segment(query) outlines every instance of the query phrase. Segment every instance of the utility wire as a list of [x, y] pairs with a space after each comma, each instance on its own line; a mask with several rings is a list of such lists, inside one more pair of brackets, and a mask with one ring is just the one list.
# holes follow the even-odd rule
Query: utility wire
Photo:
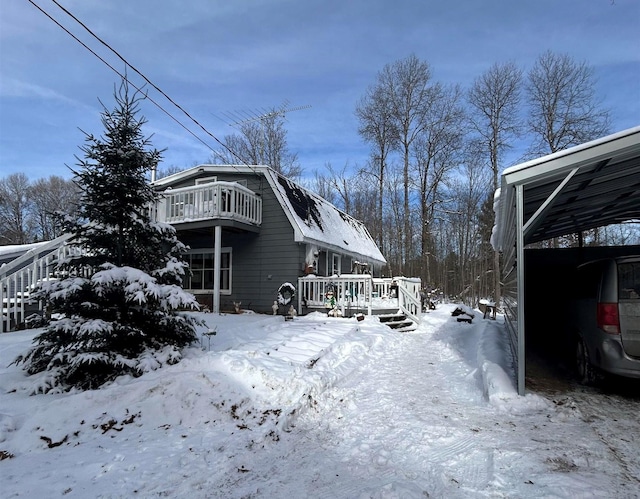
[[103, 40], [67, 9], [63, 6], [59, 4], [56, 0], [52, 0], [54, 4], [58, 6], [61, 10], [84, 28], [88, 33], [120, 59], [123, 62], [141, 77], [150, 85], [176, 107], [181, 111], [194, 123], [235, 157], [244, 163], [238, 156], [194, 118], [181, 106], [177, 103], [156, 85], [151, 81], [140, 71], [125, 59], [122, 55]]
[[[116, 69], [103, 58], [71, 32], [42, 8], [32, 0], [27, 0], [52, 21], [79, 43], [108, 67], [140, 92], [145, 94], [146, 98], [174, 121], [196, 139], [215, 154], [224, 159], [222, 155], [194, 133], [140, 88], [132, 82], [124, 75]], [[185, 110], [127, 61], [116, 51], [96, 35], [85, 25], [66, 9], [54, 0], [52, 0], [56, 5], [78, 23], [102, 44], [106, 46], [111, 51], [128, 66], [138, 74], [148, 83], [179, 109], [192, 121], [202, 129], [206, 134], [210, 136], [219, 144], [223, 147], [234, 157], [246, 166], [246, 162], [216, 137], [207, 130]]]

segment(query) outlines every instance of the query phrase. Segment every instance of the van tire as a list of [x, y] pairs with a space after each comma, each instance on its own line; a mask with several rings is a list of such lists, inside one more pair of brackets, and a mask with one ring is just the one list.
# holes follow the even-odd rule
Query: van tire
[[596, 381], [596, 377], [595, 370], [591, 362], [586, 345], [581, 337], [577, 338], [575, 353], [575, 363], [578, 382], [584, 385], [593, 385]]

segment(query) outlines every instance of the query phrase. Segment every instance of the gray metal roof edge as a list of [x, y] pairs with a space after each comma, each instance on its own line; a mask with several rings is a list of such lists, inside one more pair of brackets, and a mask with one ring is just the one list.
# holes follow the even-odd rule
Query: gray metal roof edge
[[561, 175], [569, 170], [600, 157], [605, 157], [614, 153], [635, 148], [640, 149], [640, 126], [636, 126], [571, 148], [515, 165], [504, 170], [501, 176], [501, 183], [499, 199], [496, 205], [496, 225], [494, 243], [495, 250], [503, 251], [508, 228], [506, 224], [508, 219], [507, 213], [512, 207], [514, 203], [514, 187], [547, 177]]
[[580, 145], [509, 167], [502, 173], [503, 185], [510, 185], [521, 184], [553, 174], [560, 174], [566, 168], [574, 168], [587, 161], [629, 148], [640, 147], [640, 126], [636, 126]]

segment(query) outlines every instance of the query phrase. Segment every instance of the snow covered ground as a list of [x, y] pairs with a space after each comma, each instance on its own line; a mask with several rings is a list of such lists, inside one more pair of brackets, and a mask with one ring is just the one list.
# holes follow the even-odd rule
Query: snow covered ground
[[201, 314], [216, 335], [202, 337], [202, 347], [189, 350], [183, 362], [134, 378], [123, 378], [104, 389], [81, 393], [28, 396], [28, 390], [34, 383], [18, 367], [7, 365], [30, 344], [34, 331], [0, 334], [0, 459], [1, 497], [168, 497], [275, 498], [576, 497], [640, 497], [640, 456], [638, 443], [640, 399], [579, 388], [557, 393], [516, 396], [501, 321], [483, 320], [479, 313], [471, 324], [458, 323], [451, 315], [454, 305], [443, 305], [424, 316], [421, 326], [413, 333], [396, 333], [369, 317], [364, 320], [328, 318], [318, 313], [284, 322], [283, 318], [256, 314], [226, 315]]

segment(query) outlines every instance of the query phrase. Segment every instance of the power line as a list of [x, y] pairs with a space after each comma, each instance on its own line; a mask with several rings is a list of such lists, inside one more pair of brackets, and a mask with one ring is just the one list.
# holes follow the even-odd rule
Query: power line
[[[110, 64], [59, 22], [41, 7], [32, 0], [27, 0], [35, 7], [103, 63], [123, 79], [133, 86], [138, 91], [145, 94], [146, 98], [174, 121], [197, 140], [214, 153], [224, 159], [224, 157], [182, 123], [146, 93]], [[179, 109], [192, 121], [237, 159], [246, 166], [246, 162], [230, 149], [196, 120], [183, 108], [179, 105], [165, 93], [105, 42], [96, 35], [85, 25], [66, 9], [54, 0], [52, 0], [56, 5], [71, 17], [101, 43], [114, 53], [121, 60], [144, 79], [148, 83], [175, 106]]]
[[103, 40], [67, 9], [61, 5], [56, 0], [52, 0], [55, 5], [56, 5], [65, 13], [84, 28], [87, 32], [119, 58], [123, 62], [146, 81], [150, 85], [182, 112], [194, 123], [235, 157], [244, 163], [238, 156], [194, 118], [181, 106], [177, 103], [156, 85], [151, 81], [140, 71], [125, 59], [122, 55]]

